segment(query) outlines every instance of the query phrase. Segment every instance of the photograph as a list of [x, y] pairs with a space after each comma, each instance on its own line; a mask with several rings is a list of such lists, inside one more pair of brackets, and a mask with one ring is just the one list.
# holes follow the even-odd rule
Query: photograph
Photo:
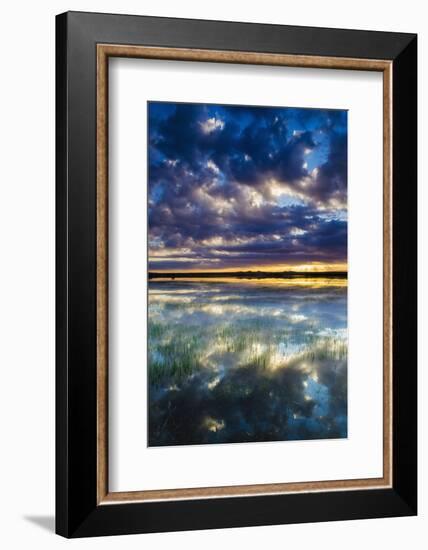
[[428, 332], [427, 252], [428, 200], [424, 129], [428, 127], [428, 109], [420, 109], [428, 67], [428, 21], [421, 2], [362, 1], [246, 2], [185, 0], [26, 2], [4, 2], [0, 38], [3, 42], [1, 101], [2, 159], [0, 309], [1, 418], [0, 549], [11, 550], [253, 550], [281, 548], [343, 550], [419, 550], [428, 533], [428, 477], [422, 470], [427, 458]]
[[[331, 522], [400, 517], [407, 523], [418, 513], [417, 438], [417, 74], [418, 36], [415, 16], [371, 6], [373, 30], [367, 29], [367, 14], [358, 6], [358, 17], [343, 17], [314, 3], [293, 20], [293, 6], [279, 18], [253, 17], [229, 3], [225, 17], [196, 18], [198, 11], [138, 14], [65, 11], [55, 17], [55, 232], [55, 337], [55, 445], [55, 533], [70, 538], [303, 524], [307, 544], [319, 544], [319, 536], [307, 537], [313, 526]], [[366, 531], [365, 542], [385, 536], [383, 522], [375, 532]], [[338, 548], [346, 537], [361, 547], [364, 539], [340, 532]], [[21, 208], [33, 208], [34, 201], [22, 201], [21, 185], [8, 187], [20, 190]], [[403, 543], [391, 521], [390, 541]], [[22, 265], [24, 275], [34, 263], [31, 255]], [[40, 188], [31, 175], [27, 180], [33, 193]], [[15, 214], [8, 228], [23, 220]], [[28, 363], [34, 372], [33, 345]]]
[[347, 328], [347, 172], [348, 114], [346, 110], [276, 106], [258, 106], [148, 101], [148, 143], [148, 447], [167, 446], [347, 438]]

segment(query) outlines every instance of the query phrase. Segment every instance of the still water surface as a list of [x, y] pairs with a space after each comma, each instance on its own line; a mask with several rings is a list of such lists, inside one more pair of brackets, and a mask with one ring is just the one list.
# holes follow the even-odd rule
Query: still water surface
[[347, 437], [347, 280], [335, 279], [277, 279], [249, 280], [225, 278], [207, 279], [156, 280], [149, 283], [148, 357], [149, 361], [149, 446], [181, 445], [342, 438]]

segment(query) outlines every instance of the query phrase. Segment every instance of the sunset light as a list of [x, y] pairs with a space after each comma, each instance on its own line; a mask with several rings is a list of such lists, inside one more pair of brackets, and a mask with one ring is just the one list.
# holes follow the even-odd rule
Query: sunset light
[[149, 107], [149, 252], [149, 272], [209, 272], [258, 271], [276, 272], [299, 271], [347, 271], [347, 142], [346, 111], [314, 109], [270, 108], [202, 104], [181, 104], [150, 102]]

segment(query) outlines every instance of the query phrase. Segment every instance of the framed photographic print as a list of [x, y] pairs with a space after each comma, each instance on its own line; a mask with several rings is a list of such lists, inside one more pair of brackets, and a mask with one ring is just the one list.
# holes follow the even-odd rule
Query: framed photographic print
[[414, 515], [417, 508], [416, 429], [416, 35], [407, 34], [68, 12], [57, 17], [57, 533], [71, 537]]

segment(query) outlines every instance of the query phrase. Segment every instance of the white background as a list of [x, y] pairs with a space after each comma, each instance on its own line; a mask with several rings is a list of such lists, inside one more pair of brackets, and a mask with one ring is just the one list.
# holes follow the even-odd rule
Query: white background
[[[109, 331], [109, 474], [111, 491], [161, 489], [382, 477], [382, 302], [382, 257], [383, 213], [382, 204], [383, 86], [382, 73], [375, 72], [327, 70], [275, 67], [245, 67], [235, 65], [129, 59], [112, 59], [109, 71], [110, 98], [109, 127], [109, 237], [110, 326]], [[348, 371], [348, 435], [347, 439], [263, 443], [147, 448], [146, 295], [147, 266], [145, 253], [147, 230], [146, 207], [147, 163], [146, 154], [147, 100], [196, 102], [203, 100], [210, 103], [336, 108], [348, 110], [348, 174], [349, 225], [348, 240], [349, 286], [348, 303], [349, 350]]]
[[[426, 83], [426, 68], [428, 19], [419, 0], [410, 0], [406, 2], [361, 0], [357, 2], [307, 0], [303, 3], [284, 3], [273, 0], [251, 3], [247, 0], [206, 2], [180, 0], [113, 1], [109, 0], [80, 2], [74, 0], [50, 2], [8, 2], [2, 8], [0, 31], [2, 49], [0, 119], [1, 158], [0, 167], [0, 250], [1, 254], [0, 289], [0, 363], [3, 377], [0, 386], [1, 452], [0, 457], [0, 544], [6, 549], [71, 547], [76, 548], [140, 548], [144, 545], [153, 549], [214, 549], [238, 546], [257, 549], [261, 547], [285, 547], [343, 549], [382, 546], [389, 549], [422, 548], [428, 528], [427, 507], [427, 477], [423, 468], [420, 472], [420, 517], [409, 518], [253, 528], [67, 541], [53, 535], [54, 489], [54, 123], [54, 15], [67, 9], [250, 21], [257, 22], [385, 30], [420, 33], [420, 87]], [[422, 367], [427, 360], [427, 348], [422, 336], [426, 329], [426, 291], [420, 288], [420, 309], [420, 465], [426, 458], [427, 406], [422, 398], [428, 390], [427, 377]], [[428, 209], [427, 194], [422, 185], [426, 175], [425, 150], [426, 107], [420, 102], [420, 221], [421, 236], [419, 250], [427, 249], [426, 236], [427, 225], [421, 214]], [[427, 277], [426, 254], [420, 260], [420, 281]]]

